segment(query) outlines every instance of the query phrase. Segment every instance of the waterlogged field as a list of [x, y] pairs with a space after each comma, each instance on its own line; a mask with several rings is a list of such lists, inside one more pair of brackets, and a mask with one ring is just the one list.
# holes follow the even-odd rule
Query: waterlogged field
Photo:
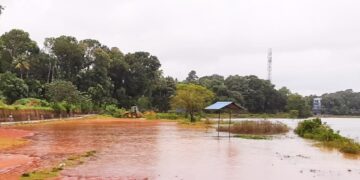
[[[13, 129], [35, 133], [31, 136], [26, 137], [27, 142], [21, 146], [0, 150], [0, 179], [18, 179], [23, 173], [55, 167], [64, 166], [63, 170], [59, 171], [59, 179], [195, 179], [289, 179], [293, 180], [314, 179], [328, 180], [337, 179], [358, 180], [360, 176], [360, 161], [357, 157], [344, 155], [335, 150], [324, 149], [313, 146], [314, 142], [302, 139], [290, 132], [284, 135], [276, 136], [270, 140], [259, 140], [236, 138], [229, 139], [226, 133], [221, 133], [222, 138], [216, 138], [217, 134], [214, 129], [191, 128], [178, 125], [174, 122], [114, 119], [110, 118], [102, 119], [92, 119], [9, 127], [4, 130]], [[336, 129], [341, 130], [344, 135], [357, 136], [351, 129], [355, 126], [359, 119], [343, 121], [351, 124], [346, 128], [343, 124], [336, 126], [337, 120], [325, 120]], [[60, 163], [67, 162], [68, 158], [89, 151], [96, 152], [93, 156], [83, 160], [73, 166], [68, 166]], [[293, 120], [281, 120], [293, 127], [297, 122]]]

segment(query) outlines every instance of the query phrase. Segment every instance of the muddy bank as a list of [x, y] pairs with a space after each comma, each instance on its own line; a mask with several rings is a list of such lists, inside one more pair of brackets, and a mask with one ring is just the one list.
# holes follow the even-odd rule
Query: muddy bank
[[44, 167], [50, 167], [72, 154], [80, 153], [90, 150], [97, 150], [96, 156], [83, 164], [62, 171], [60, 179], [189, 179], [289, 179], [295, 180], [309, 179], [332, 180], [338, 179], [357, 180], [360, 176], [360, 160], [346, 157], [336, 151], [329, 151], [313, 146], [313, 142], [300, 139], [291, 132], [284, 136], [279, 136], [271, 140], [249, 140], [236, 138], [228, 139], [226, 133], [222, 134], [227, 138], [217, 138], [217, 133], [212, 129], [191, 129], [180, 126], [175, 123], [139, 120], [101, 119], [49, 123], [20, 127], [15, 129], [37, 132], [32, 136], [27, 138], [32, 142], [19, 148], [1, 151], [1, 155], [16, 154], [32, 158], [30, 164], [24, 164], [6, 172], [0, 173], [0, 179], [4, 177], [19, 177], [23, 172]]

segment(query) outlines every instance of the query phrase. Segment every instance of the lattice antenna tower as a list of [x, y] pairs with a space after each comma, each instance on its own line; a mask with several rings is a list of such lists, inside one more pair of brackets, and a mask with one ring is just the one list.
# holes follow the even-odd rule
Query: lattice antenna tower
[[268, 65], [267, 67], [268, 75], [268, 79], [271, 83], [272, 79], [272, 50], [270, 47], [267, 52]]

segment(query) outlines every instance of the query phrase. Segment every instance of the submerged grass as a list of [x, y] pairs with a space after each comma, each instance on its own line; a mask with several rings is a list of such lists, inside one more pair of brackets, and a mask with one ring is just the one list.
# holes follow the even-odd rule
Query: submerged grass
[[273, 138], [271, 136], [263, 135], [257, 135], [241, 134], [237, 134], [233, 137], [247, 139], [262, 140], [268, 140]]
[[208, 120], [204, 121], [199, 121], [191, 122], [188, 120], [184, 120], [186, 119], [178, 121], [178, 124], [182, 127], [190, 128], [205, 129], [212, 128], [212, 123], [209, 121]]
[[352, 154], [360, 154], [360, 144], [355, 141], [352, 139], [344, 137], [339, 134], [339, 131], [335, 132], [332, 128], [325, 123], [322, 122], [321, 119], [317, 118], [315, 119], [305, 120], [299, 123], [296, 129], [295, 128], [295, 133], [299, 135], [301, 137], [308, 139], [312, 139], [320, 142], [320, 145], [327, 147], [332, 148], [338, 149], [340, 152]]
[[43, 180], [58, 177], [63, 169], [67, 167], [73, 167], [84, 163], [86, 159], [96, 154], [96, 151], [88, 151], [83, 154], [71, 156], [62, 162], [57, 166], [51, 168], [45, 169], [40, 170], [26, 173], [22, 174], [21, 178], [19, 179], [24, 180]]
[[265, 120], [261, 120], [263, 121], [243, 121], [235, 123], [229, 127], [225, 126], [220, 126], [217, 131], [226, 132], [230, 132], [235, 134], [258, 135], [269, 135], [280, 134], [285, 133], [289, 131], [289, 128], [284, 124], [280, 122], [273, 122]]

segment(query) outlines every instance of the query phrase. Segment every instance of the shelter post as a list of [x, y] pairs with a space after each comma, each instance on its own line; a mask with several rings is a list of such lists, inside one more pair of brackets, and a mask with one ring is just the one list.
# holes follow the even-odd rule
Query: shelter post
[[219, 134], [220, 130], [219, 132], [220, 128], [220, 123], [221, 115], [221, 111], [219, 111], [218, 122], [218, 130], [217, 128], [218, 134], [218, 138], [219, 136]]
[[229, 139], [231, 136], [231, 131], [230, 133], [231, 127], [231, 123], [232, 113], [230, 109], [229, 116], [229, 124], [228, 128], [229, 134]]

